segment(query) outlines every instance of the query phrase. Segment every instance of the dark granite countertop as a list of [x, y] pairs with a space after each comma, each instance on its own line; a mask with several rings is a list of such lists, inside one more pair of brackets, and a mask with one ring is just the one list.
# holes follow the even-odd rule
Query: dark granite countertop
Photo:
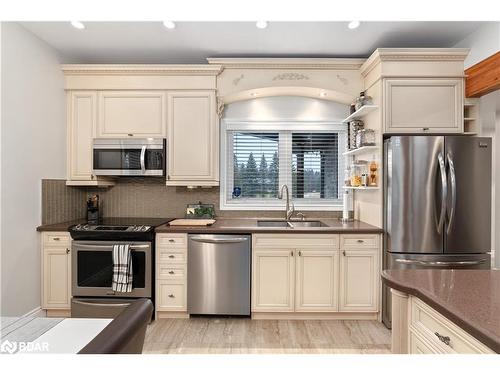
[[494, 351], [500, 354], [500, 270], [386, 270], [381, 274], [385, 284], [394, 289], [416, 296]]
[[[218, 218], [214, 224], [206, 227], [196, 226], [170, 226], [166, 224], [160, 225], [155, 229], [157, 233], [179, 232], [186, 233], [375, 233], [373, 234], [382, 233], [382, 229], [360, 221], [355, 221], [344, 224], [337, 219], [324, 219], [326, 218], [312, 219], [308, 218], [308, 220], [319, 220], [328, 226], [323, 227], [293, 228], [257, 227], [257, 220], [263, 220], [254, 218], [250, 219], [236, 218]], [[37, 231], [67, 231], [70, 226], [81, 223], [85, 223], [86, 219], [80, 219], [54, 224], [48, 224], [37, 227]], [[265, 220], [276, 220], [267, 218]]]
[[169, 226], [167, 223], [156, 228], [157, 233], [173, 232], [196, 233], [383, 233], [382, 229], [360, 221], [355, 221], [344, 224], [337, 219], [313, 218], [307, 218], [307, 220], [319, 220], [328, 226], [322, 227], [297, 227], [293, 228], [261, 227], [257, 227], [257, 220], [280, 220], [268, 218], [264, 219], [251, 218], [253, 219], [233, 218], [218, 218], [214, 224], [210, 226]]

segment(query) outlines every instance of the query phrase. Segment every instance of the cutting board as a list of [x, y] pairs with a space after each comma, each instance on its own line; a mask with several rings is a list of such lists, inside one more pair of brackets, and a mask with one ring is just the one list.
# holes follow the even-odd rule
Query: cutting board
[[168, 221], [168, 225], [173, 226], [208, 226], [213, 224], [217, 221], [214, 219], [175, 219], [169, 222]]

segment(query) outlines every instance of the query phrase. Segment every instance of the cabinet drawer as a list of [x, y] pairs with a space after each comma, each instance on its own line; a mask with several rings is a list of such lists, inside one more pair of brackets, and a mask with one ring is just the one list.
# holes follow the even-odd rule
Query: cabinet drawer
[[185, 250], [180, 250], [162, 249], [160, 248], [157, 252], [157, 262], [160, 264], [185, 264], [187, 260], [187, 255]]
[[442, 354], [446, 353], [441, 350], [441, 351], [436, 348], [426, 340], [416, 333], [410, 330], [409, 343], [409, 354]]
[[62, 246], [67, 247], [70, 245], [71, 239], [69, 233], [65, 232], [52, 232], [48, 233], [44, 233], [43, 239], [43, 243], [46, 245], [55, 246]]
[[169, 234], [167, 235], [158, 235], [157, 238], [157, 246], [165, 248], [176, 247], [186, 247], [187, 245], [187, 234]]
[[157, 267], [156, 278], [166, 280], [186, 280], [186, 265], [179, 265], [177, 266], [163, 263], [159, 263]]
[[361, 235], [356, 234], [356, 235], [341, 235], [340, 245], [341, 249], [379, 249], [379, 236], [377, 235], [359, 234]]
[[413, 329], [427, 339], [435, 347], [447, 353], [457, 353], [461, 354], [474, 353], [492, 353], [492, 351], [453, 323], [416, 298], [412, 297], [411, 302], [411, 325]]
[[157, 299], [157, 311], [184, 311], [187, 309], [186, 298], [186, 285], [181, 283], [177, 284], [172, 284], [165, 282], [158, 282]]

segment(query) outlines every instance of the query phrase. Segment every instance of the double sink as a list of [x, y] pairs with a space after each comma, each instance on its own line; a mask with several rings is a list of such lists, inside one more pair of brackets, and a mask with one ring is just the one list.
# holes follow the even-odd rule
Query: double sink
[[291, 228], [318, 227], [327, 227], [329, 226], [320, 221], [315, 220], [313, 221], [301, 220], [303, 221], [296, 221], [274, 220], [257, 220], [257, 227], [264, 227], [287, 228]]

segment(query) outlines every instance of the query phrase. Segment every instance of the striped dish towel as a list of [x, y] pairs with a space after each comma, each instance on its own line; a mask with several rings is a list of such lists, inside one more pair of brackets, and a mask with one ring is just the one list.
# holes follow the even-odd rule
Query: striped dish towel
[[113, 269], [112, 286], [112, 290], [118, 292], [132, 292], [132, 282], [133, 278], [132, 267], [132, 259], [131, 252], [129, 244], [114, 244], [113, 247]]

